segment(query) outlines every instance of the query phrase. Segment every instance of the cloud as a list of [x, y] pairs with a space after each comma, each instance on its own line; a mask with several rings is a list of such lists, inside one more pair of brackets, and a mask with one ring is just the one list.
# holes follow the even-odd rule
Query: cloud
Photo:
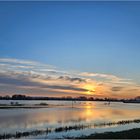
[[124, 87], [112, 87], [111, 90], [115, 92], [121, 91]]
[[128, 89], [127, 91], [131, 92], [135, 92], [139, 91], [140, 93], [140, 89]]
[[66, 90], [70, 90], [84, 92], [88, 91], [89, 90], [85, 89], [69, 85], [66, 86], [62, 85], [51, 85], [43, 83], [37, 82], [32, 81], [29, 76], [29, 78], [23, 76], [19, 76], [15, 77], [6, 75], [0, 75], [0, 84], [1, 84], [18, 86], [23, 87], [21, 86], [26, 87], [24, 86], [29, 87], [44, 88], [49, 89], [47, 88], [51, 89]]
[[113, 75], [104, 74], [96, 73], [83, 72], [79, 74], [82, 76], [89, 77], [98, 77], [108, 79], [115, 80], [119, 80], [122, 79], [118, 77]]
[[79, 78], [75, 77], [74, 78], [67, 76], [61, 76], [59, 77], [58, 78], [58, 79], [65, 80], [73, 82], [77, 82], [82, 83], [80, 82], [85, 82], [87, 81], [83, 78]]
[[67, 90], [71, 90], [85, 92], [89, 90], [81, 88], [70, 86], [65, 86], [51, 85], [43, 85], [40, 87], [45, 88], [58, 89]]
[[22, 64], [35, 65], [38, 63], [34, 61], [23, 60], [19, 59], [21, 60], [18, 59], [8, 58], [0, 58], [0, 62], [5, 63], [9, 63], [18, 64]]
[[[7, 86], [11, 85], [17, 87], [17, 86], [22, 87], [33, 88], [37, 88], [41, 90], [47, 89], [58, 90], [71, 90], [79, 92], [83, 92], [88, 91], [85, 89], [77, 86], [77, 84], [79, 84], [86, 81], [85, 80], [85, 79], [78, 77], [72, 77], [72, 75], [71, 74], [64, 71], [59, 70], [52, 66], [50, 69], [50, 65], [42, 64], [38, 62], [36, 62], [14, 59], [8, 58], [10, 59], [5, 59], [1, 58], [0, 61], [1, 70], [0, 71], [0, 84], [3, 85]], [[73, 83], [76, 83], [76, 86], [75, 84]]]
[[[68, 96], [72, 94], [74, 95], [86, 94], [84, 95], [90, 94], [94, 96], [104, 96], [108, 97], [115, 96], [123, 96], [119, 93], [124, 92], [125, 92], [126, 95], [131, 93], [129, 86], [130, 87], [131, 85], [131, 89], [136, 89], [134, 88], [140, 89], [139, 86], [132, 82], [131, 80], [118, 77], [118, 76], [113, 75], [96, 73], [82, 72], [77, 72], [65, 71], [58, 68], [57, 67], [33, 61], [8, 58], [0, 58], [0, 94], [3, 94], [4, 92], [9, 93], [17, 93], [22, 91], [24, 93], [34, 93], [38, 94], [42, 93], [48, 95], [48, 93], [55, 94], [57, 97], [57, 94], [61, 95], [61, 93], [68, 95]], [[140, 90], [135, 90], [135, 94], [139, 94], [138, 93]], [[90, 92], [93, 91], [95, 92]]]
[[105, 80], [110, 83], [126, 84], [131, 84], [131, 82], [132, 84], [131, 79], [121, 78], [117, 76], [108, 74], [95, 73], [83, 72], [78, 75], [90, 78], [93, 78], [99, 80], [104, 80], [105, 82]]

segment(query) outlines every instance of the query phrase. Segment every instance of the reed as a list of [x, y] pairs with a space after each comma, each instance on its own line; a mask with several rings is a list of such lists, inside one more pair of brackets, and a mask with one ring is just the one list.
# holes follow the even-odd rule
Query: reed
[[52, 128], [47, 128], [44, 130], [37, 130], [21, 132], [18, 131], [14, 134], [7, 134], [5, 133], [0, 135], [0, 139], [4, 139], [17, 138], [27, 137], [31, 136], [35, 136], [44, 134], [48, 135], [46, 134], [53, 132], [57, 133], [61, 132], [65, 132], [73, 130], [78, 130], [94, 127], [94, 128], [98, 127], [102, 127], [116, 125], [124, 125], [132, 123], [140, 123], [140, 119], [136, 119], [132, 120], [124, 120], [116, 122], [110, 122], [104, 123], [106, 122], [95, 124], [97, 123], [91, 124], [85, 124], [87, 125], [82, 124], [70, 126], [67, 126], [55, 128], [54, 129]]

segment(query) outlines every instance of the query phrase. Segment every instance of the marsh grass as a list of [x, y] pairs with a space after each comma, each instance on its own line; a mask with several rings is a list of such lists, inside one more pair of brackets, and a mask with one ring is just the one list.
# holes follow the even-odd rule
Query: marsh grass
[[[49, 129], [51, 128], [47, 128], [44, 130], [35, 130], [28, 132], [29, 131], [23, 132], [18, 132], [18, 131], [14, 134], [7, 134], [5, 133], [0, 135], [0, 139], [3, 139], [18, 138], [33, 136], [36, 136], [45, 134], [47, 135], [49, 133], [53, 132], [57, 133], [61, 132], [65, 132], [73, 130], [79, 130], [89, 128], [103, 127], [107, 126], [120, 125], [124, 125], [132, 123], [140, 123], [140, 119], [136, 119], [134, 120], [124, 120], [116, 122], [101, 123], [95, 124], [96, 123], [92, 124], [85, 124], [87, 125], [82, 124], [70, 126], [67, 126], [55, 128], [53, 129], [54, 128]], [[108, 135], [110, 134], [111, 137], [112, 135], [113, 134], [118, 132], [111, 132]], [[92, 137], [94, 135], [93, 133]], [[103, 133], [102, 136], [104, 136]], [[139, 131], [140, 133], [140, 128]]]
[[[140, 128], [136, 128], [128, 130], [127, 130], [116, 132], [111, 132], [97, 133], [92, 134], [88, 136], [84, 136], [73, 138], [76, 139], [140, 139]], [[71, 137], [67, 138], [69, 137], [66, 138], [69, 139], [74, 139]]]

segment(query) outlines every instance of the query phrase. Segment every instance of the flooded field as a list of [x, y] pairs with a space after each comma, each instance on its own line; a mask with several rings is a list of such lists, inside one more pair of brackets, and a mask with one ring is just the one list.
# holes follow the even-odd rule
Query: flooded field
[[[7, 134], [15, 134], [18, 132], [22, 133], [25, 132], [29, 132], [28, 135], [19, 134], [31, 138], [55, 138], [74, 137], [78, 137], [84, 135], [89, 135], [95, 133], [105, 132], [110, 131], [114, 132], [115, 131], [125, 130], [133, 128], [140, 128], [140, 114], [140, 104], [127, 104], [119, 102], [112, 102], [108, 105], [107, 102], [101, 102], [79, 101], [73, 102], [71, 101], [15, 101], [24, 104], [32, 104], [30, 105], [44, 103], [51, 105], [55, 105], [54, 107], [29, 109], [22, 108], [14, 109], [0, 109], [0, 135]], [[2, 100], [0, 103], [3, 104], [10, 104], [11, 100]], [[137, 120], [138, 121], [132, 121]]]

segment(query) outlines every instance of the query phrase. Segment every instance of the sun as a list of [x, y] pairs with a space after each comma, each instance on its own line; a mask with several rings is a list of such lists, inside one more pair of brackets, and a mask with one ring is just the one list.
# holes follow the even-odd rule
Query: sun
[[94, 91], [95, 93], [95, 87], [94, 86], [90, 84], [86, 84], [84, 87], [87, 91], [86, 90], [86, 94], [90, 94], [88, 95], [93, 94]]

